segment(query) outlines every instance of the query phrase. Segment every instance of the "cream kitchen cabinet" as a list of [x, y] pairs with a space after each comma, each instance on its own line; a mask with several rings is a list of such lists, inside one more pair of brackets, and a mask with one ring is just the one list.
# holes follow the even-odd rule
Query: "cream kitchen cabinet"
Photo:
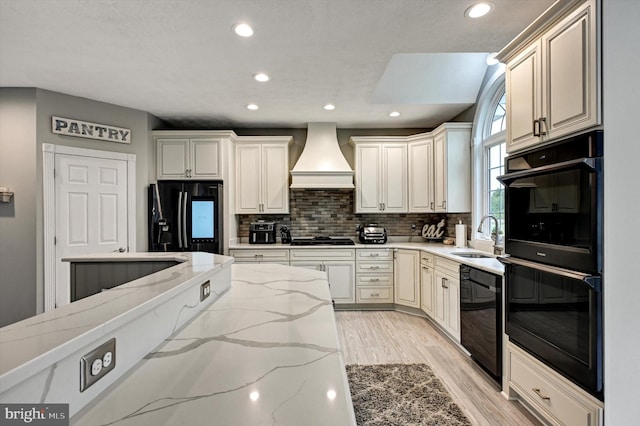
[[169, 179], [222, 179], [221, 168], [221, 150], [222, 140], [218, 138], [212, 138], [204, 137], [200, 138], [178, 137], [156, 137], [157, 157], [157, 167], [156, 171], [158, 180]]
[[433, 319], [435, 314], [435, 284], [434, 271], [433, 267], [435, 262], [433, 254], [421, 252], [420, 257], [420, 287], [421, 285], [420, 298], [421, 302], [420, 307], [429, 317]]
[[434, 169], [433, 146], [433, 138], [420, 135], [415, 140], [408, 143], [408, 208], [410, 213], [414, 213], [435, 212], [434, 193]]
[[394, 268], [394, 296], [396, 304], [416, 308], [420, 308], [420, 251], [416, 250], [397, 249], [395, 253]]
[[239, 137], [235, 144], [236, 172], [236, 214], [289, 214], [289, 209], [288, 150], [288, 146], [293, 138], [288, 137]]
[[394, 280], [393, 273], [394, 269], [393, 260], [393, 249], [356, 249], [356, 303], [393, 303], [394, 299], [394, 294], [393, 290]]
[[592, 396], [515, 345], [508, 343], [507, 348], [507, 376], [508, 392], [510, 396], [515, 396], [514, 393], [523, 400], [550, 424], [559, 425], [597, 426], [602, 424], [603, 410], [603, 404]]
[[331, 296], [335, 304], [355, 303], [355, 249], [290, 249], [290, 264], [291, 266], [323, 271], [326, 271], [329, 283]]
[[289, 249], [231, 249], [228, 254], [233, 257], [235, 263], [272, 263], [285, 265], [289, 265]]
[[470, 137], [471, 123], [445, 123], [437, 128], [433, 133], [434, 171], [434, 199], [436, 212], [471, 212], [471, 168], [470, 163], [471, 141]]
[[507, 152], [513, 152], [601, 124], [601, 116], [599, 31], [595, 0], [582, 1], [573, 11], [557, 11], [552, 8], [547, 16], [543, 15], [522, 35], [502, 51], [498, 59], [506, 61], [507, 125]]
[[406, 138], [380, 137], [353, 137], [350, 141], [355, 147], [355, 177], [356, 181], [355, 196], [355, 213], [404, 213], [408, 212], [407, 189], [407, 147]]
[[460, 297], [459, 263], [437, 256], [435, 258], [434, 279], [435, 299], [434, 319], [447, 333], [451, 335], [456, 342], [460, 343], [460, 308], [459, 310]]

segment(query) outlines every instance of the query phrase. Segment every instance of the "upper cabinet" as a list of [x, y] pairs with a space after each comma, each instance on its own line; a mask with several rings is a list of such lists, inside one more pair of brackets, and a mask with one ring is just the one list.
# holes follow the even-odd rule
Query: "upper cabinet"
[[157, 147], [157, 179], [218, 179], [221, 177], [220, 172], [220, 139], [156, 139]]
[[426, 137], [421, 135], [417, 140], [408, 143], [408, 193], [409, 211], [418, 213], [425, 212], [435, 212], [434, 189], [434, 170], [433, 137]]
[[470, 137], [471, 123], [445, 123], [432, 132], [403, 137], [351, 137], [350, 142], [355, 148], [355, 176], [356, 180], [355, 213], [388, 213], [469, 212], [471, 207], [470, 179]]
[[355, 176], [356, 182], [355, 213], [404, 213], [408, 212], [407, 195], [407, 145], [403, 138], [368, 137], [359, 138], [355, 137], [350, 140], [355, 146]]
[[288, 136], [279, 137], [238, 137], [235, 144], [236, 172], [236, 214], [289, 214], [288, 146], [292, 141], [292, 137]]
[[499, 58], [506, 63], [507, 123], [507, 152], [514, 152], [601, 124], [601, 116], [599, 28], [595, 0], [575, 1], [553, 7], [500, 53]]
[[471, 142], [470, 137], [471, 123], [445, 123], [433, 132], [434, 183], [434, 200], [436, 212], [471, 212], [471, 169], [470, 162]]
[[216, 180], [223, 179], [222, 171], [223, 163], [222, 159], [223, 143], [232, 137], [233, 132], [217, 131], [154, 131], [153, 135], [156, 143], [156, 172], [158, 180], [174, 179], [179, 180], [197, 179], [202, 180]]

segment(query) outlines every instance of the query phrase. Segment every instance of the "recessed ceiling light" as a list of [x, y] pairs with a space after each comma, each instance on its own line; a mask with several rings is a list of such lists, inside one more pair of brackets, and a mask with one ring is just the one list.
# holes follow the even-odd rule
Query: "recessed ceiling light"
[[388, 114], [390, 115], [388, 116], [392, 117], [396, 117], [400, 116], [400, 113], [396, 111], [394, 111]]
[[254, 81], [255, 80], [259, 82], [265, 82], [269, 81], [269, 77], [267, 74], [263, 73], [253, 74]]
[[482, 3], [477, 3], [465, 10], [465, 16], [469, 18], [478, 18], [484, 16], [490, 12], [494, 8], [494, 4], [490, 2], [480, 2]]
[[243, 37], [249, 37], [253, 35], [253, 29], [248, 24], [244, 23], [240, 23], [233, 26], [233, 29], [236, 34]]
[[335, 105], [331, 104], [326, 104], [324, 107], [325, 110], [333, 110], [335, 109]]
[[247, 109], [252, 110], [257, 110], [259, 108], [258, 105], [254, 104], [247, 104], [246, 107]]
[[488, 54], [486, 60], [487, 65], [491, 66], [499, 63], [498, 59], [496, 59], [496, 57], [498, 53], [497, 52], [493, 52], [493, 53]]

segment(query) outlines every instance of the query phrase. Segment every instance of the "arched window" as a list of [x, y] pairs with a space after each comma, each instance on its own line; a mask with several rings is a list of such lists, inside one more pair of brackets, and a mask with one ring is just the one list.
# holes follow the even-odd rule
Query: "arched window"
[[[499, 228], [502, 232], [505, 228], [504, 217], [504, 187], [496, 178], [504, 173], [504, 159], [506, 155], [505, 130], [506, 126], [506, 94], [504, 88], [504, 84], [497, 92], [491, 105], [493, 113], [489, 115], [491, 118], [490, 122], [486, 124], [486, 136], [482, 143], [484, 152], [485, 162], [485, 198], [484, 202], [485, 206], [484, 212], [496, 217], [499, 223]], [[491, 229], [487, 226], [485, 228], [485, 234], [489, 234], [496, 231]]]
[[[504, 187], [496, 178], [504, 173], [504, 159], [506, 155], [506, 100], [503, 69], [498, 68], [481, 93], [476, 112], [474, 126], [474, 215], [474, 232], [478, 226], [482, 217], [488, 214], [495, 216], [498, 220], [499, 232], [498, 238], [500, 241], [504, 228]], [[493, 221], [488, 221], [488, 225], [485, 221], [482, 232], [485, 237], [489, 237], [495, 231]], [[472, 238], [478, 237], [474, 233]]]
[[490, 131], [490, 135], [494, 135], [499, 133], [505, 131], [506, 127], [506, 93], [503, 88], [502, 95], [496, 104], [494, 109], [493, 116], [491, 123]]

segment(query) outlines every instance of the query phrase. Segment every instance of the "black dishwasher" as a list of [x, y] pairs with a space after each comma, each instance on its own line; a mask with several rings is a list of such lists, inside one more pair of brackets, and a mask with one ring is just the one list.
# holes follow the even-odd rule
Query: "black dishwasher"
[[499, 382], [502, 375], [502, 277], [488, 272], [465, 265], [460, 265], [460, 317], [461, 345], [470, 352], [473, 358], [477, 362]]

